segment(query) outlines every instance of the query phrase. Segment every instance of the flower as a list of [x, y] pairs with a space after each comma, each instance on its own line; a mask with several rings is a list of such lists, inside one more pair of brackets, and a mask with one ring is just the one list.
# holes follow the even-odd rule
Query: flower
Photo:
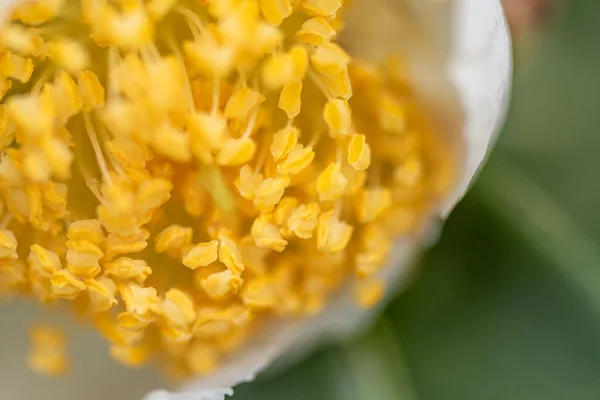
[[[442, 128], [417, 94], [420, 88], [394, 56], [381, 63], [360, 55], [360, 37], [351, 56], [343, 44], [342, 20], [378, 14], [371, 1], [366, 12], [352, 13], [366, 3], [358, 0], [346, 8], [341, 0], [205, 0], [194, 3], [162, 0], [114, 2], [83, 0], [81, 9], [68, 6], [77, 0], [35, 0], [15, 3], [7, 22], [0, 27], [0, 95], [0, 198], [0, 291], [9, 297], [25, 296], [42, 305], [54, 305], [89, 322], [110, 344], [109, 353], [116, 362], [135, 367], [159, 364], [216, 396], [256, 372], [301, 336], [302, 326], [309, 325], [319, 331], [337, 321], [327, 312], [339, 306], [339, 297], [350, 291], [360, 307], [373, 307], [382, 299], [395, 268], [386, 268], [399, 250], [413, 251], [440, 210], [448, 209], [481, 161], [485, 151], [472, 151], [473, 139], [493, 133], [491, 124], [469, 125], [480, 118], [470, 102], [465, 103], [467, 172], [461, 175], [462, 138]], [[467, 100], [500, 101], [495, 92], [460, 81], [465, 76], [487, 73], [487, 69], [454, 61], [453, 81]], [[272, 326], [273, 338], [263, 351], [249, 351], [263, 324]], [[62, 367], [36, 369], [47, 374], [61, 373], [67, 360], [62, 345], [48, 351]], [[477, 5], [493, 21], [500, 9]], [[296, 17], [295, 32], [284, 23]], [[355, 320], [353, 313], [343, 313], [347, 324]], [[35, 353], [49, 341], [34, 342]], [[472, 0], [463, 0], [462, 7], [476, 7]], [[491, 103], [489, 113], [495, 114], [500, 107]], [[445, 100], [440, 82], [438, 97]], [[239, 361], [242, 368], [228, 368]]]

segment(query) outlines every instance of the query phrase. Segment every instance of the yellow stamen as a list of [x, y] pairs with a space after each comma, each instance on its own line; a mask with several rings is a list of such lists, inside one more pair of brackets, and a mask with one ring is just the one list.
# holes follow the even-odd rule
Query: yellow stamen
[[[0, 30], [0, 295], [26, 297], [41, 304], [77, 310], [78, 317], [90, 321], [109, 343], [109, 353], [117, 362], [134, 367], [157, 362], [184, 369], [186, 374], [208, 374], [247, 341], [262, 323], [277, 325], [279, 317], [301, 318], [317, 313], [346, 282], [354, 281], [357, 304], [372, 308], [383, 295], [384, 282], [376, 280], [398, 236], [414, 235], [454, 183], [456, 147], [449, 137], [436, 131], [400, 63], [372, 62], [351, 57], [335, 39], [343, 23], [342, 0], [267, 0], [249, 1], [119, 0], [43, 0], [32, 0], [16, 8]], [[34, 333], [34, 345], [28, 360], [32, 369], [52, 376], [65, 372], [68, 366], [61, 333]]]

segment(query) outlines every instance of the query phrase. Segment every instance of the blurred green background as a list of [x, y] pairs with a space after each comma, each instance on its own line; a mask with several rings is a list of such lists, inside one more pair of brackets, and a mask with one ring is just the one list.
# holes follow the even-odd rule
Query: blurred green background
[[550, 21], [534, 39], [516, 46], [516, 68], [512, 107], [506, 127], [480, 179], [449, 219], [440, 242], [426, 256], [414, 281], [392, 302], [377, 326], [354, 342], [326, 348], [285, 373], [238, 387], [235, 399], [415, 400], [599, 400], [600, 392], [600, 180], [596, 174], [600, 166], [600, 0], [571, 0], [558, 20]]

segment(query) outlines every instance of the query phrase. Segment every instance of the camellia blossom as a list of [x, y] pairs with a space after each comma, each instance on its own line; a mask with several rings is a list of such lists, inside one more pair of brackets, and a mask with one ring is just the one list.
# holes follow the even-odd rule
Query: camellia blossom
[[[146, 399], [222, 399], [238, 383], [248, 381], [283, 353], [295, 353], [322, 338], [352, 332], [374, 314], [370, 312], [397, 286], [414, 257], [431, 238], [439, 222], [463, 194], [485, 156], [504, 111], [511, 71], [509, 40], [498, 0], [441, 2], [370, 0], [257, 0], [5, 0], [0, 6], [0, 279], [4, 331], [9, 332], [28, 316], [23, 300], [43, 311], [29, 330], [29, 348], [19, 361], [4, 345], [15, 338], [2, 336], [0, 372], [4, 380], [25, 363], [38, 374], [63, 377], [60, 398], [93, 398], [80, 390], [101, 390], [103, 399], [127, 386], [152, 391]], [[162, 391], [155, 378], [119, 369], [120, 364], [176, 380], [176, 392]], [[0, 388], [0, 397], [24, 397], [7, 384]], [[84, 328], [64, 327], [65, 314]], [[82, 349], [70, 352], [71, 341]]]

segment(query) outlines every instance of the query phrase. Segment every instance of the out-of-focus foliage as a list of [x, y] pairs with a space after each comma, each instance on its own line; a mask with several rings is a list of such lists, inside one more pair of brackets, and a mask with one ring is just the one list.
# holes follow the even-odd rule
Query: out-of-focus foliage
[[414, 283], [390, 305], [382, 320], [373, 330], [355, 342], [326, 349], [286, 373], [239, 387], [235, 399], [420, 400], [596, 400], [600, 398], [600, 207], [600, 180], [595, 176], [600, 167], [600, 3], [596, 0], [571, 0], [557, 24], [551, 24], [524, 47], [517, 46], [517, 64], [513, 105], [506, 128], [479, 182], [452, 215], [439, 244], [429, 252]]

